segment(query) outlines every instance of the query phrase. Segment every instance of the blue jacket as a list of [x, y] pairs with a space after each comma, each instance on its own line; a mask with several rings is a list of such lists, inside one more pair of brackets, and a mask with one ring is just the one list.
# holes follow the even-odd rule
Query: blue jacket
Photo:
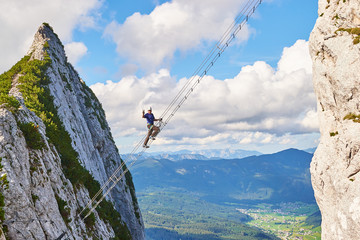
[[147, 113], [143, 116], [147, 119], [147, 124], [153, 125], [154, 124], [154, 120], [155, 118], [153, 114], [151, 113], [152, 114]]

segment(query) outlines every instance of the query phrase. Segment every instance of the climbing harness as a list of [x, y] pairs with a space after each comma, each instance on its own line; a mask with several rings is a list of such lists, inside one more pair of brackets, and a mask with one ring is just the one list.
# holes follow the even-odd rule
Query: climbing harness
[[[155, 126], [159, 128], [160, 132], [166, 127], [175, 114], [206, 75], [216, 62], [238, 33], [248, 21], [250, 16], [254, 13], [257, 8], [262, 2], [262, 0], [249, 0], [245, 5], [239, 14], [210, 52], [194, 72], [192, 76], [174, 98], [164, 111], [160, 118], [164, 120], [157, 122]], [[119, 181], [123, 181], [124, 176], [135, 163], [143, 154], [147, 148], [142, 148], [142, 144], [147, 135], [145, 135], [135, 146], [131, 153], [127, 157], [102, 186], [100, 190], [96, 193], [79, 214], [83, 219], [87, 218], [116, 185]], [[149, 138], [148, 146], [152, 145], [153, 139]]]

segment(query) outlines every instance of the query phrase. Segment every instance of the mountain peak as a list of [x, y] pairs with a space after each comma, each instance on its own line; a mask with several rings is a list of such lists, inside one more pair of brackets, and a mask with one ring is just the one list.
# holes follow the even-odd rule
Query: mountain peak
[[52, 27], [47, 23], [43, 23], [38, 29], [34, 36], [34, 40], [27, 54], [31, 55], [31, 59], [44, 60], [46, 53], [53, 56], [61, 62], [66, 62], [67, 58], [65, 52], [64, 47], [60, 40], [58, 36], [54, 31]]
[[[3, 200], [0, 207], [4, 221], [17, 221], [15, 225], [9, 224], [7, 230], [8, 239], [22, 239], [25, 235], [27, 239], [60, 239], [65, 232], [68, 239], [89, 239], [93, 238], [106, 239], [145, 239], [144, 227], [130, 172], [123, 172], [126, 167], [121, 159], [107, 123], [104, 110], [95, 95], [80, 77], [72, 65], [68, 63], [63, 46], [58, 37], [49, 24], [42, 24], [36, 33], [28, 54], [15, 64], [11, 69], [0, 76], [0, 175], [6, 177], [0, 183], [8, 182], [7, 188], [0, 186], [0, 196]], [[112, 175], [115, 170], [126, 177], [114, 185], [113, 189], [95, 210], [89, 222], [80, 217], [79, 213], [101, 187]], [[22, 218], [18, 222], [17, 216]], [[0, 236], [2, 231], [0, 224]]]

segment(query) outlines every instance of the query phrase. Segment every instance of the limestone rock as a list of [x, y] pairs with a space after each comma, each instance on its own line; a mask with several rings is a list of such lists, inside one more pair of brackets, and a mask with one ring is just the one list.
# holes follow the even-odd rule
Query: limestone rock
[[[18, 81], [19, 75], [13, 76], [11, 89], [9, 95], [16, 97], [22, 106], [16, 111], [11, 111], [4, 105], [0, 105], [0, 158], [2, 167], [0, 176], [5, 176], [8, 181], [8, 187], [1, 190], [5, 198], [5, 219], [4, 224], [7, 228], [7, 234], [10, 239], [55, 239], [65, 233], [69, 239], [109, 239], [115, 236], [114, 230], [108, 222], [102, 219], [95, 210], [95, 223], [90, 228], [79, 216], [79, 212], [90, 199], [88, 190], [82, 185], [75, 186], [65, 176], [60, 153], [46, 135], [46, 125], [33, 111], [25, 106], [23, 96], [19, 88], [21, 84]], [[46, 71], [49, 81], [47, 88], [52, 98], [47, 100], [53, 101], [59, 118], [70, 137], [72, 147], [77, 153], [80, 164], [86, 168], [101, 185], [105, 182], [122, 161], [111, 135], [110, 129], [106, 121], [104, 112], [100, 103], [92, 92], [79, 77], [76, 71], [67, 61], [63, 46], [58, 38], [49, 25], [43, 24], [35, 35], [34, 41], [28, 53], [31, 59], [45, 60], [47, 53], [51, 60], [51, 64]], [[111, 192], [107, 199], [112, 202], [121, 216], [120, 224], [129, 230], [132, 239], [140, 240], [144, 239], [144, 227], [131, 179], [121, 180]], [[24, 134], [19, 127], [19, 123], [34, 123], [37, 127], [45, 146], [40, 149], [33, 149], [28, 146]], [[65, 209], [66, 218], [60, 208]]]
[[313, 62], [313, 82], [317, 100], [321, 136], [320, 143], [314, 155], [311, 165], [312, 182], [316, 199], [322, 214], [322, 239], [332, 239], [336, 240], [359, 239], [360, 233], [360, 156], [359, 152], [360, 146], [360, 125], [358, 118], [360, 111], [360, 44], [356, 44], [360, 33], [360, 0], [319, 0], [319, 16], [310, 37], [310, 51]]

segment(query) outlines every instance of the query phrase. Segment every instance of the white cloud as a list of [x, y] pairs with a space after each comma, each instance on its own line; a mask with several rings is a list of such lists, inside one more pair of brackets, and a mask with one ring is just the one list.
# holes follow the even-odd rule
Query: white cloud
[[[117, 52], [121, 55], [130, 59], [135, 62], [140, 64], [145, 69], [152, 70], [171, 59], [173, 55], [177, 50], [184, 51], [201, 46], [205, 41], [218, 40], [227, 27], [232, 23], [236, 13], [240, 10], [244, 0], [205, 1], [199, 0], [174, 0], [158, 6], [149, 14], [145, 14], [135, 13], [131, 16], [127, 18], [123, 24], [114, 21], [108, 25], [104, 33], [105, 36], [109, 36], [117, 45]], [[245, 27], [238, 38], [242, 40], [247, 40], [250, 31]]]
[[[156, 73], [151, 74], [143, 78], [138, 78], [134, 76], [129, 76], [122, 78], [122, 80], [116, 83], [108, 80], [106, 83], [97, 83], [91, 86], [91, 87], [101, 101], [106, 111], [107, 119], [110, 123], [113, 131], [117, 132], [118, 131], [128, 130], [129, 127], [134, 127], [139, 131], [145, 130], [142, 118], [141, 120], [141, 111], [151, 105], [156, 108], [155, 113], [159, 113], [158, 108], [169, 102], [171, 97], [175, 94], [179, 86], [176, 82], [176, 79], [171, 77], [169, 71], [164, 69]], [[117, 134], [114, 135], [122, 135], [121, 133]]]
[[[258, 62], [242, 68], [238, 75], [231, 79], [218, 80], [210, 76], [206, 77], [181, 108], [162, 134], [160, 140], [155, 141], [156, 144], [193, 144], [203, 145], [220, 142], [235, 142], [243, 144], [257, 143], [268, 144], [276, 142], [284, 144], [292, 143], [289, 137], [280, 138], [289, 134], [301, 134], [317, 132], [316, 115], [316, 102], [312, 84], [311, 68], [309, 64], [308, 42], [299, 39], [292, 47], [285, 48], [277, 69], [273, 68], [264, 62]], [[154, 73], [142, 78], [131, 76], [124, 77], [118, 82], [97, 83], [91, 87], [102, 103], [115, 136], [126, 136], [130, 130], [145, 134], [145, 121], [141, 117], [141, 110], [151, 105], [157, 118], [188, 79], [181, 79], [177, 81], [170, 74], [168, 70], [162, 69], [158, 73]], [[292, 61], [294, 59], [305, 59], [302, 65]], [[243, 136], [242, 132], [252, 133]]]
[[87, 54], [87, 48], [83, 42], [72, 42], [65, 45], [65, 51], [69, 61], [71, 63], [74, 65], [85, 55]]
[[75, 1], [69, 0], [36, 0], [32, 1], [24, 0], [18, 0], [14, 1], [0, 1], [0, 24], [1, 28], [0, 49], [2, 56], [0, 60], [0, 72], [6, 71], [22, 57], [25, 55], [30, 46], [37, 28], [45, 21], [50, 24], [63, 42], [69, 42], [72, 38], [72, 33], [75, 28], [85, 29], [91, 27], [95, 27], [95, 24], [97, 16], [96, 12], [102, 4], [102, 0], [79, 0]]
[[65, 51], [70, 63], [71, 63], [74, 65], [84, 56], [87, 54], [87, 48], [83, 42], [70, 42], [72, 43], [65, 44]]
[[283, 145], [287, 145], [291, 143], [292, 143], [292, 142], [291, 138], [287, 137], [284, 137], [279, 143]]
[[233, 133], [232, 137], [236, 139], [236, 138], [240, 138], [239, 144], [245, 145], [250, 144], [268, 144], [274, 141], [278, 141], [278, 137], [272, 134], [260, 132], [242, 132], [241, 135], [236, 134], [234, 135]]
[[266, 144], [271, 142], [273, 138], [272, 136], [268, 136], [262, 140], [261, 143], [262, 143]]
[[243, 138], [240, 142], [240, 144], [248, 144], [253, 142], [251, 138], [250, 137], [247, 137]]
[[303, 127], [311, 129], [318, 129], [319, 127], [319, 121], [317, 113], [315, 110], [312, 109], [308, 111], [305, 116], [302, 120], [301, 123]]
[[121, 66], [119, 70], [116, 74], [116, 77], [120, 77], [119, 78], [127, 76], [133, 75], [137, 72], [138, 68], [138, 66], [134, 64], [125, 64]]
[[[310, 51], [308, 49], [308, 44], [306, 41], [302, 40], [297, 42], [295, 47], [285, 47], [283, 51], [283, 55], [281, 59], [278, 64], [278, 68], [283, 72], [288, 73], [294, 72], [298, 70], [305, 70], [307, 74], [312, 72], [312, 63], [310, 55], [306, 52]], [[298, 57], [301, 56], [301, 58]]]

